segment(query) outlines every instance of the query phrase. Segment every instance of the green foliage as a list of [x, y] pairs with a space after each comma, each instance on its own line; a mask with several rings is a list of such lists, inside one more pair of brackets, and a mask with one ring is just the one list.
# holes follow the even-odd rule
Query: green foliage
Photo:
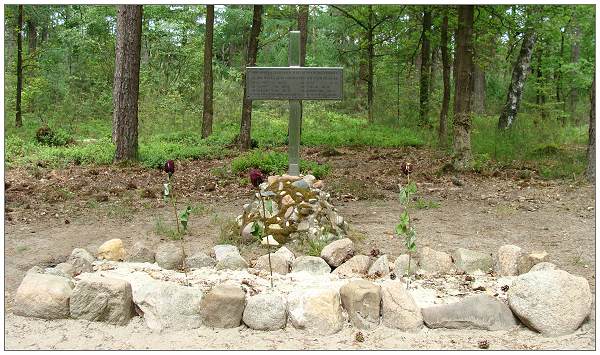
[[191, 206], [187, 206], [186, 210], [180, 214], [179, 218], [179, 222], [182, 226], [183, 227], [183, 231], [181, 232], [185, 233], [187, 232], [189, 217], [190, 213], [192, 212], [192, 208]]
[[[288, 167], [288, 161], [287, 154], [278, 152], [254, 150], [240, 155], [232, 160], [231, 167], [233, 172], [236, 173], [247, 171], [251, 168], [257, 168], [267, 174], [281, 174], [285, 173]], [[318, 179], [323, 177], [329, 173], [330, 167], [325, 164], [322, 165], [312, 161], [300, 160], [300, 171], [305, 174], [311, 173]]]
[[73, 141], [72, 137], [68, 133], [61, 129], [55, 130], [51, 129], [49, 126], [45, 125], [36, 130], [36, 139], [38, 143], [49, 146], [64, 146]]

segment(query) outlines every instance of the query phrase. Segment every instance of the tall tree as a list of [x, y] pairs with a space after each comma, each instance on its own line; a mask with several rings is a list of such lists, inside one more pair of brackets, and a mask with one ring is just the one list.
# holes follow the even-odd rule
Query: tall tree
[[309, 5], [299, 5], [298, 18], [298, 29], [300, 32], [300, 66], [305, 66], [306, 58], [306, 47], [308, 35], [308, 23], [309, 9]]
[[22, 52], [22, 43], [23, 21], [23, 5], [18, 5], [18, 15], [16, 32], [17, 42], [17, 79], [16, 102], [16, 116], [15, 123], [16, 127], [22, 127], [22, 122], [21, 101], [23, 82], [23, 75]]
[[432, 23], [432, 14], [430, 8], [425, 8], [427, 9], [423, 12], [422, 29], [421, 61], [420, 76], [420, 122], [421, 125], [428, 125], [429, 99], [429, 90], [431, 70], [431, 64], [430, 59], [431, 55], [430, 42], [430, 35]]
[[[257, 57], [259, 36], [261, 31], [262, 21], [262, 13], [263, 9], [262, 5], [253, 5], [253, 15], [252, 26], [247, 49], [246, 66], [255, 66]], [[246, 98], [246, 77], [243, 73], [243, 84], [244, 88], [242, 109], [241, 128], [240, 126], [239, 144], [240, 150], [248, 150], [251, 145], [251, 125], [252, 101]]]
[[443, 148], [447, 147], [447, 120], [450, 96], [450, 61], [448, 53], [448, 16], [447, 9], [444, 9], [444, 14], [441, 29], [441, 40], [440, 44], [442, 60], [443, 82], [443, 96], [439, 122], [438, 137], [439, 146]]
[[[573, 40], [571, 48], [571, 63], [574, 68], [579, 61], [580, 55], [580, 42], [581, 32], [578, 26], [576, 24], [573, 29]], [[576, 111], [576, 107], [578, 96], [578, 91], [576, 86], [572, 85], [569, 95], [569, 109], [571, 114], [571, 118], [575, 118]]]
[[454, 146], [454, 168], [458, 170], [465, 170], [470, 167], [472, 158], [470, 137], [471, 121], [471, 81], [473, 66], [473, 25], [474, 5], [459, 5], [458, 10], [457, 51], [456, 57], [457, 65], [457, 80], [455, 88], [454, 127], [453, 126]]
[[203, 104], [202, 138], [206, 138], [212, 134], [213, 118], [213, 72], [212, 67], [213, 55], [214, 9], [214, 5], [206, 5], [206, 19], [204, 51], [204, 68], [203, 77], [204, 81]]
[[27, 30], [29, 55], [33, 54], [35, 52], [37, 45], [37, 28], [35, 20], [31, 18], [27, 20]]
[[591, 182], [595, 181], [595, 117], [595, 77], [592, 84], [590, 99], [591, 97], [590, 103], [591, 102], [589, 118], [589, 139], [587, 152], [588, 164], [586, 171], [587, 178]]
[[113, 89], [113, 133], [112, 138], [116, 148], [114, 160], [119, 161], [136, 159], [138, 146], [138, 102], [142, 22], [142, 5], [117, 5], [117, 12], [115, 62], [115, 67]]
[[500, 129], [508, 129], [512, 127], [516, 119], [526, 78], [529, 70], [532, 53], [536, 38], [536, 34], [531, 26], [528, 26], [523, 37], [521, 49], [514, 67], [513, 70], [511, 82], [508, 91], [505, 104], [499, 118], [498, 127]]

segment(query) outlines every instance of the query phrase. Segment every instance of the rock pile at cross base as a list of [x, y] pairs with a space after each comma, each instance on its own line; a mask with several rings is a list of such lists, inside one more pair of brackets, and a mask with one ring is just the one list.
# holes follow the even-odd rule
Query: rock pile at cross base
[[84, 249], [75, 249], [66, 262], [47, 269], [35, 267], [28, 271], [16, 293], [14, 311], [17, 315], [48, 319], [74, 318], [124, 325], [137, 313], [151, 329], [159, 331], [166, 329], [180, 330], [202, 327], [231, 328], [243, 325], [255, 330], [274, 330], [290, 327], [321, 335], [336, 333], [346, 326], [367, 330], [380, 326], [406, 331], [417, 331], [423, 327], [459, 329], [510, 330], [523, 325], [546, 336], [557, 336], [575, 332], [591, 313], [592, 295], [587, 279], [569, 273], [546, 261], [547, 253], [527, 253], [515, 246], [502, 246], [493, 258], [490, 254], [461, 248], [454, 250], [452, 255], [425, 247], [415, 256], [415, 275], [407, 277], [406, 255], [398, 256], [393, 264], [386, 255], [375, 256], [357, 255], [352, 241], [346, 238], [332, 242], [323, 249], [320, 256], [296, 256], [284, 246], [271, 254], [272, 264], [278, 266], [273, 274], [274, 288], [270, 287], [268, 264], [264, 262], [265, 255], [248, 263], [233, 245], [216, 245], [211, 256], [198, 252], [186, 258], [187, 273], [179, 271], [184, 261], [177, 244], [166, 242], [154, 247], [139, 242], [126, 251], [121, 240], [109, 240], [98, 249], [97, 259]]
[[[268, 180], [260, 185], [260, 191], [262, 199], [257, 191], [251, 203], [245, 205], [243, 214], [237, 217], [237, 223], [240, 228], [243, 241], [248, 242], [252, 240], [252, 229], [254, 222], [258, 222], [265, 230], [266, 235], [271, 235], [279, 244], [305, 237], [311, 240], [319, 240], [323, 242], [327, 242], [345, 237], [348, 230], [348, 224], [329, 200], [330, 195], [323, 190], [323, 182], [312, 175], [299, 176], [281, 175], [268, 176]], [[266, 226], [263, 225], [263, 219], [266, 215]], [[264, 200], [264, 213], [262, 203]]]

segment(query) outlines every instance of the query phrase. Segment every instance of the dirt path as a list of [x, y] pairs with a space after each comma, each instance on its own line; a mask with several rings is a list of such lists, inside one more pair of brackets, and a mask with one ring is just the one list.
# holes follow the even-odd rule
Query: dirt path
[[[137, 317], [125, 328], [73, 320], [49, 321], [21, 318], [10, 313], [14, 293], [27, 270], [34, 265], [51, 265], [64, 261], [74, 247], [94, 248], [110, 238], [122, 238], [127, 248], [140, 238], [156, 243], [168, 237], [157, 235], [161, 223], [168, 225], [172, 212], [164, 206], [157, 191], [162, 175], [155, 171], [100, 170], [95, 172], [90, 168], [73, 168], [63, 172], [45, 171], [40, 178], [25, 170], [8, 171], [6, 179], [9, 186], [6, 196], [8, 211], [5, 223], [5, 265], [6, 345], [12, 349], [163, 349], [231, 348], [270, 349], [467, 349], [476, 348], [478, 340], [489, 339], [492, 349], [589, 349], [595, 347], [595, 308], [590, 320], [575, 334], [559, 338], [544, 338], [526, 329], [510, 332], [465, 332], [425, 329], [415, 334], [401, 333], [382, 327], [365, 333], [365, 343], [357, 343], [350, 327], [331, 337], [315, 337], [290, 329], [278, 332], [258, 332], [243, 328], [228, 330], [198, 330], [166, 333], [154, 338]], [[437, 163], [422, 168], [415, 175], [423, 203], [433, 207], [414, 210], [419, 247], [427, 246], [449, 252], [458, 246], [495, 253], [502, 244], [516, 244], [527, 251], [546, 250], [550, 259], [562, 269], [586, 277], [595, 293], [595, 199], [593, 186], [501, 176], [461, 175], [458, 180], [449, 174], [435, 175], [444, 161], [429, 158]], [[408, 156], [417, 161], [423, 152], [398, 150], [360, 152], [348, 150], [340, 157], [326, 158], [335, 172], [325, 180], [334, 203], [350, 224], [360, 253], [368, 254], [373, 247], [391, 256], [391, 261], [404, 252], [403, 242], [392, 234], [400, 211], [396, 198], [397, 184], [405, 179], [398, 173], [395, 155]], [[182, 203], [189, 202], [197, 209], [190, 222], [190, 235], [186, 237], [186, 249], [189, 253], [210, 248], [222, 240], [221, 229], [240, 212], [250, 195], [249, 187], [240, 186], [237, 176], [219, 177], [210, 169], [228, 165], [227, 161], [184, 163], [178, 180]], [[242, 248], [242, 254], [250, 260], [266, 252], [258, 247]], [[49, 193], [66, 189], [63, 198], [49, 199]], [[321, 160], [319, 151], [307, 152]], [[210, 182], [216, 183], [216, 188], [208, 187]]]

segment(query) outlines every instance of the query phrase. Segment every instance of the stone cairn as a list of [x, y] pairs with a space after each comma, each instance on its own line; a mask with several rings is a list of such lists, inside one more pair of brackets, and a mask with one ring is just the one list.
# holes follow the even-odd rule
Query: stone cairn
[[408, 290], [403, 278], [407, 268], [407, 255], [400, 255], [392, 265], [387, 255], [372, 256], [358, 255], [351, 239], [345, 238], [327, 244], [319, 256], [296, 256], [284, 246], [271, 255], [274, 267], [275, 287], [268, 287], [266, 254], [248, 264], [234, 245], [216, 245], [211, 256], [200, 251], [184, 259], [188, 268], [184, 287], [182, 267], [184, 256], [176, 243], [161, 243], [155, 246], [138, 242], [126, 251], [121, 239], [113, 239], [100, 246], [95, 257], [85, 249], [76, 248], [65, 262], [45, 270], [37, 266], [28, 271], [16, 293], [13, 312], [17, 315], [48, 319], [72, 318], [125, 326], [137, 311], [149, 328], [160, 331], [165, 329], [232, 328], [243, 325], [255, 330], [274, 330], [292, 327], [312, 334], [325, 335], [338, 332], [349, 322], [354, 328], [367, 330], [382, 326], [403, 331], [417, 331], [423, 327], [434, 328], [497, 330], [509, 331], [522, 324], [546, 337], [565, 335], [575, 332], [591, 314], [593, 298], [589, 284], [585, 278], [571, 274], [546, 261], [547, 252], [527, 253], [515, 245], [506, 245], [499, 248], [494, 258], [488, 253], [459, 248], [450, 254], [423, 246], [415, 257], [417, 276]]
[[[271, 236], [280, 244], [305, 237], [311, 240], [326, 242], [344, 238], [348, 230], [348, 224], [329, 201], [330, 194], [323, 191], [323, 182], [312, 175], [299, 176], [281, 175], [268, 176], [268, 180], [260, 185], [260, 193], [265, 204], [265, 213], [258, 191], [254, 196], [251, 203], [244, 205], [244, 213], [236, 218], [244, 242], [250, 242], [253, 237], [251, 233], [254, 222], [258, 222], [264, 229], [266, 234]], [[266, 214], [266, 226], [263, 225], [263, 218]]]

